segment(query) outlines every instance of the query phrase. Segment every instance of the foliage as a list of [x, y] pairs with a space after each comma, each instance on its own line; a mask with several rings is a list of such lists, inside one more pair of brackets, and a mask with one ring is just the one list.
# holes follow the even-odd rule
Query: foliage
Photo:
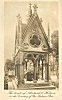
[[[51, 36], [52, 49], [53, 56], [52, 60], [53, 58], [52, 64], [53, 62], [53, 71], [55, 69], [55, 65], [57, 70], [58, 70], [59, 62], [59, 43], [58, 39], [59, 41], [58, 32], [57, 30], [53, 32]], [[54, 60], [55, 59], [57, 60]]]
[[59, 47], [58, 49], [58, 31], [56, 29], [56, 32], [55, 30], [51, 36], [51, 41], [52, 45], [53, 53], [55, 56], [58, 56], [59, 52], [58, 51]]
[[5, 69], [7, 72], [10, 68], [10, 70], [14, 69], [14, 62], [12, 60], [8, 59], [7, 58], [5, 65]]

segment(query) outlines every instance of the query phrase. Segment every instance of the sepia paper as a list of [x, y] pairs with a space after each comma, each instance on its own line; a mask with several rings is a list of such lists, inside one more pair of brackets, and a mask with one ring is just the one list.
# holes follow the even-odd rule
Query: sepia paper
[[[1, 10], [0, 11], [0, 34], [1, 32], [0, 41], [1, 41], [0, 44], [1, 51], [0, 56], [1, 56], [0, 63], [1, 63], [0, 70], [1, 81], [0, 84], [0, 96], [1, 100], [5, 99], [9, 100], [14, 99], [24, 99], [22, 100], [29, 99], [40, 99], [38, 100], [42, 99], [45, 100], [47, 97], [47, 99], [56, 100], [58, 99], [61, 100], [62, 92], [61, 94], [62, 87], [61, 82], [62, 84], [62, 80], [61, 76], [62, 74], [61, 61], [62, 63], [61, 58], [61, 36], [62, 38], [61, 31], [62, 31], [61, 26], [61, 15], [62, 17], [61, 10], [61, 0], [39, 0], [33, 1], [35, 0], [30, 1], [26, 0], [5, 0], [6, 1], [2, 1], [0, 5]], [[49, 68], [49, 70], [45, 67], [43, 67], [43, 71], [42, 70], [42, 62], [44, 66], [44, 64], [42, 61], [48, 58], [47, 54], [40, 50], [44, 50], [42, 47], [44, 43], [46, 46], [45, 50], [47, 47], [47, 44], [45, 41], [46, 37], [47, 36], [49, 39], [48, 44], [49, 42], [51, 47], [51, 34], [53, 34], [55, 30], [56, 33], [58, 29], [59, 37], [58, 35], [59, 41], [58, 39], [59, 46], [58, 51], [59, 49], [59, 63], [58, 67], [59, 72], [58, 77], [59, 77], [58, 88], [54, 86], [54, 81], [50, 87], [50, 83], [51, 85], [50, 76], [51, 72]], [[16, 65], [17, 61], [18, 58], [14, 56], [18, 53], [19, 48], [22, 52], [23, 50], [23, 54], [21, 51], [20, 53], [20, 70], [22, 70], [21, 73], [19, 70], [17, 75], [17, 72], [15, 76], [17, 78], [17, 82], [19, 82], [18, 85], [20, 83], [19, 79], [18, 75], [20, 75], [20, 79], [22, 82], [19, 86], [19, 88], [16, 88], [16, 87], [13, 89], [8, 88], [7, 90], [5, 89], [4, 88], [4, 82], [5, 70], [5, 66], [4, 68], [7, 59], [9, 59], [13, 60], [14, 57], [15, 59], [15, 63]], [[26, 31], [22, 33], [22, 37], [20, 35], [20, 41], [16, 40], [16, 33], [18, 33], [20, 31], [18, 26], [18, 21], [20, 22], [21, 19], [22, 21], [21, 23], [25, 25], [26, 23], [27, 25], [25, 30]], [[42, 87], [41, 85], [38, 87], [37, 88], [37, 84], [41, 84], [39, 82], [41, 82], [38, 80], [43, 80], [45, 83], [45, 79], [47, 79], [47, 83], [49, 80], [49, 85], [47, 88], [44, 86]], [[40, 32], [41, 34], [40, 30], [38, 23], [40, 23], [41, 22], [44, 30], [41, 36]], [[39, 69], [39, 65], [38, 63], [41, 63], [40, 64], [40, 72], [38, 69], [39, 74], [37, 76], [37, 67], [34, 70], [34, 66], [38, 66]], [[31, 16], [34, 16], [31, 20], [33, 24], [33, 25], [30, 24], [29, 17], [31, 17], [30, 13], [31, 14], [34, 14]], [[18, 47], [15, 46], [15, 42], [19, 42], [21, 45], [21, 40], [22, 42], [22, 46], [18, 45]], [[32, 56], [30, 59], [29, 57], [28, 59], [28, 54], [32, 54], [33, 55], [35, 60], [34, 61]], [[30, 71], [34, 72], [34, 75], [32, 74], [27, 74], [27, 78], [25, 73], [32, 72]], [[28, 86], [26, 89], [26, 85], [21, 85], [24, 83], [23, 82], [26, 82], [25, 84], [29, 83], [28, 84]], [[52, 59], [53, 59], [52, 63], [53, 61], [54, 63], [54, 59], [49, 57], [49, 62]], [[46, 36], [45, 36], [43, 36], [44, 31], [46, 33]], [[36, 20], [37, 14], [39, 18], [39, 20], [38, 21], [38, 17]], [[45, 63], [47, 64], [48, 60], [47, 59]], [[55, 80], [54, 76], [52, 79], [55, 81]], [[26, 67], [26, 61], [27, 63], [27, 70]], [[11, 70], [7, 72], [10, 73], [11, 73]], [[47, 76], [48, 70], [49, 72], [49, 74]], [[32, 84], [36, 84], [34, 86], [34, 88]], [[35, 19], [35, 25], [34, 23], [34, 19]], [[44, 85], [45, 84], [43, 82], [42, 85]], [[24, 58], [23, 59], [23, 55], [24, 53]], [[49, 38], [48, 36], [49, 34], [50, 36]], [[25, 66], [24, 69], [23, 68], [23, 66]], [[24, 33], [26, 34], [23, 35], [23, 33]], [[39, 58], [41, 61], [38, 60]], [[31, 25], [31, 27], [28, 26]], [[49, 49], [48, 49], [49, 51], [51, 50]], [[37, 63], [37, 60], [39, 62]], [[35, 42], [34, 40], [35, 37]], [[32, 9], [32, 13], [31, 11]], [[37, 24], [38, 26], [36, 26]], [[41, 45], [41, 49], [40, 47]], [[55, 62], [54, 64], [56, 64]], [[46, 71], [47, 69], [47, 73]], [[30, 75], [30, 77], [28, 76]], [[25, 86], [25, 88], [23, 87]], [[43, 88], [45, 87], [45, 89]], [[44, 69], [45, 68], [45, 71]], [[24, 78], [24, 81], [23, 80]], [[35, 83], [32, 83], [33, 82]], [[40, 22], [39, 21], [40, 20]]]

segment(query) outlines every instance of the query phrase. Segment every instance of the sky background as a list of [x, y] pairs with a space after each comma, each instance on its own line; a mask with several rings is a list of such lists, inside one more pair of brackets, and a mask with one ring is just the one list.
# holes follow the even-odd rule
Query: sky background
[[4, 61], [6, 61], [6, 59], [10, 59], [12, 58], [14, 54], [15, 40], [16, 27], [17, 17], [16, 17], [20, 12], [21, 18], [23, 23], [26, 23], [28, 18], [29, 3], [33, 4], [32, 5], [32, 10], [33, 12], [33, 7], [34, 3], [36, 3], [38, 7], [37, 12], [40, 19], [41, 17], [43, 21], [42, 24], [47, 35], [48, 33], [48, 22], [50, 26], [50, 34], [52, 34], [54, 30], [58, 30], [59, 26], [58, 25], [58, 16], [59, 18], [58, 14], [59, 16], [58, 7], [58, 3], [56, 2], [49, 1], [51, 2], [48, 1], [48, 2], [43, 1], [45, 2], [41, 1], [33, 2], [34, 1], [30, 2], [25, 2], [25, 1], [23, 2], [5, 2], [4, 5]]

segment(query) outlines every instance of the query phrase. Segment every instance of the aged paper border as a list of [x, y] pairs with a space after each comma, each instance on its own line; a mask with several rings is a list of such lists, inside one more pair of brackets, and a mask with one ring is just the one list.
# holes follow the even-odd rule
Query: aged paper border
[[[7, 90], [4, 90], [3, 85], [4, 81], [4, 0], [3, 0], [1, 0], [0, 3], [0, 99], [2, 100], [6, 99], [4, 100], [9, 100], [13, 99], [11, 100], [17, 99], [15, 100], [20, 99], [22, 99], [22, 98], [9, 98], [8, 95], [9, 90], [5, 91]], [[62, 4], [62, 0], [5, 0], [5, 1], [14, 1], [12, 2], [17, 1], [58, 1], [59, 3], [59, 90], [54, 92], [56, 92], [56, 93], [54, 97], [52, 98], [30, 98], [31, 100], [34, 99], [34, 100], [37, 99], [41, 100], [40, 99], [44, 100], [48, 99], [53, 100], [61, 100], [62, 94], [62, 83], [61, 85], [62, 81], [62, 76], [61, 78], [62, 74], [62, 67], [61, 69], [62, 65], [62, 11], [61, 13], [62, 7], [61, 8]], [[25, 100], [25, 99], [24, 97], [23, 100]], [[27, 98], [28, 100], [30, 99], [28, 98]]]

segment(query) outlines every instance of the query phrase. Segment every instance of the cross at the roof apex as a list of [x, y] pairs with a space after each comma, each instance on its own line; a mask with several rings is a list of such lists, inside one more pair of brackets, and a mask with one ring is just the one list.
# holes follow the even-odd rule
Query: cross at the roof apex
[[34, 7], [34, 12], [36, 15], [37, 11], [37, 7], [38, 8], [36, 4], [34, 4], [33, 9]]

